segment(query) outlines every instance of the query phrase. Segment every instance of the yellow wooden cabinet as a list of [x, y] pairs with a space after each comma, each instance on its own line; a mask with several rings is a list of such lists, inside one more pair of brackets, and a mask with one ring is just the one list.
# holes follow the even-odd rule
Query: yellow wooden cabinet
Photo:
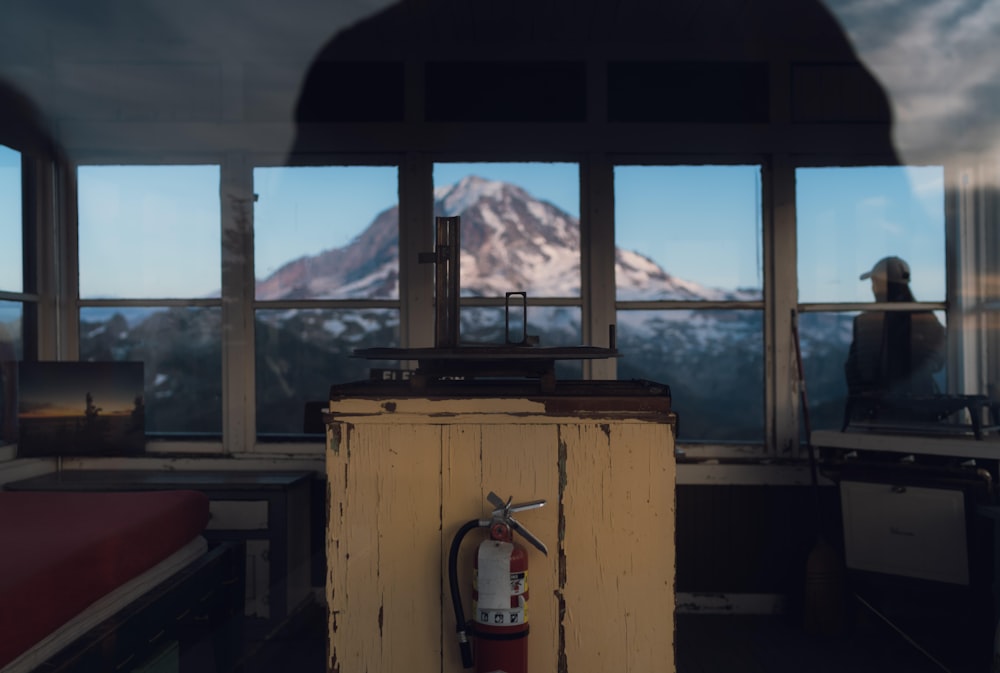
[[[490, 490], [516, 501], [546, 499], [546, 506], [519, 514], [518, 520], [549, 547], [548, 557], [529, 545], [529, 672], [674, 671], [674, 416], [670, 410], [669, 390], [642, 382], [591, 382], [561, 383], [553, 393], [535, 395], [495, 386], [458, 386], [451, 392], [415, 395], [402, 386], [350, 385], [334, 389], [328, 419], [327, 471], [329, 492], [327, 598], [330, 610], [328, 669], [341, 672], [433, 673], [462, 671], [447, 578], [448, 551], [456, 531], [469, 519], [488, 518], [492, 507], [485, 499]], [[485, 534], [475, 531], [466, 538], [460, 558], [462, 592], [470, 615], [472, 554]]]

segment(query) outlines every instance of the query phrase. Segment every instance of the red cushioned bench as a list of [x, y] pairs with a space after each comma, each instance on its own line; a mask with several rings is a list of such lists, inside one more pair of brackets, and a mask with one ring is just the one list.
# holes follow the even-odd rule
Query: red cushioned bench
[[[55, 655], [52, 651], [38, 653], [34, 650], [47, 644], [51, 651], [55, 634], [74, 625], [77, 630], [72, 639], [94, 627], [85, 620], [88, 610], [108, 609], [110, 598], [127, 589], [132, 595], [122, 599], [131, 604], [136, 596], [149, 595], [182, 571], [188, 572], [208, 554], [208, 547], [201, 535], [209, 519], [208, 498], [198, 491], [146, 491], [132, 492], [0, 492], [0, 635], [0, 672], [27, 670]], [[55, 653], [66, 650], [66, 643], [56, 640]]]

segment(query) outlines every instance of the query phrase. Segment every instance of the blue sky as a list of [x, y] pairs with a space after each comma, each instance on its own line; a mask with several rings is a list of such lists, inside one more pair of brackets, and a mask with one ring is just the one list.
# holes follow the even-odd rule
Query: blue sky
[[[218, 290], [221, 278], [217, 191], [218, 167], [100, 166], [80, 169], [80, 216], [81, 290], [85, 297], [199, 297]], [[906, 258], [913, 270], [913, 288], [918, 300], [944, 300], [943, 176], [940, 167], [798, 169], [798, 258], [801, 302], [870, 301], [870, 286], [857, 278], [879, 258], [892, 253]], [[615, 168], [617, 245], [650, 256], [674, 276], [712, 287], [761, 287], [760, 169], [755, 166], [620, 166]], [[292, 258], [349, 243], [378, 213], [398, 202], [397, 169], [391, 166], [256, 168], [255, 240], [256, 276], [264, 277]], [[468, 174], [510, 182], [578, 217], [580, 210], [578, 167], [571, 163], [458, 163], [435, 165], [434, 185], [452, 184]], [[0, 150], [0, 202], [16, 203], [16, 153]], [[0, 288], [19, 290], [16, 246], [4, 245], [0, 254]], [[19, 232], [19, 213], [5, 207], [0, 214], [0, 229], [7, 243]], [[175, 273], [182, 261], [186, 273]]]
[[221, 244], [220, 239], [219, 166], [85, 166], [78, 169], [80, 293], [84, 298], [195, 298], [218, 292], [221, 285]]
[[944, 203], [943, 170], [939, 167], [872, 167], [851, 168], [798, 169], [797, 190], [799, 297], [802, 302], [842, 301], [869, 301], [872, 297], [869, 283], [857, 277], [884, 256], [901, 256], [911, 267], [911, 287], [917, 300], [940, 301], [945, 300]]
[[268, 167], [254, 169], [254, 190], [258, 197], [254, 207], [255, 229], [254, 250], [256, 278], [265, 278], [289, 261], [327, 249], [345, 246], [380, 213], [398, 203], [398, 169], [394, 166]]
[[20, 154], [0, 144], [0, 205], [0, 239], [3, 243], [0, 247], [0, 290], [20, 292], [22, 287], [21, 240], [21, 199]]
[[[804, 169], [800, 171], [799, 235], [800, 296], [802, 301], [870, 301], [870, 286], [857, 278], [883, 255], [896, 254], [908, 259], [914, 271], [914, 289], [922, 300], [944, 299], [943, 179], [940, 168], [891, 168]], [[616, 168], [616, 239], [618, 246], [646, 254], [678, 277], [712, 287], [761, 287], [760, 167], [753, 166], [622, 166]], [[255, 173], [258, 187], [256, 256], [258, 276], [267, 275], [287, 260], [316, 252], [318, 240], [330, 247], [344, 245], [379, 212], [395, 201], [395, 169], [387, 167], [351, 167], [347, 168], [259, 169]], [[468, 174], [518, 184], [536, 197], [550, 202], [574, 216], [580, 216], [579, 170], [573, 163], [438, 163], [434, 169], [434, 186], [453, 184]]]

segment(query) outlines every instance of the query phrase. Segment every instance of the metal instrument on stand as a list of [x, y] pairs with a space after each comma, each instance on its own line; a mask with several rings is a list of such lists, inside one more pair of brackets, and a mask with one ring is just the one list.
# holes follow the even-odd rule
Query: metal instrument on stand
[[[522, 291], [507, 292], [505, 298], [505, 344], [462, 344], [460, 338], [460, 217], [436, 217], [435, 251], [419, 255], [419, 262], [435, 264], [435, 344], [433, 348], [371, 348], [355, 350], [355, 356], [375, 360], [417, 361], [418, 366], [408, 377], [410, 388], [423, 391], [429, 384], [450, 379], [474, 380], [478, 379], [517, 378], [537, 380], [542, 391], [551, 392], [555, 387], [555, 362], [559, 360], [603, 359], [617, 357], [615, 325], [609, 325], [609, 348], [587, 346], [543, 347], [538, 345], [538, 337], [528, 334], [528, 295]], [[512, 298], [519, 298], [520, 316], [523, 328], [517, 339], [511, 337]]]

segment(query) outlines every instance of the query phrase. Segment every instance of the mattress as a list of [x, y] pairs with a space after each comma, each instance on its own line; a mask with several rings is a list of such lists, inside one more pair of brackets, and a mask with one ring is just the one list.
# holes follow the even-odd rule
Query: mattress
[[0, 667], [0, 673], [27, 673], [32, 672], [63, 649], [166, 580], [206, 553], [208, 549], [208, 541], [199, 536], [153, 567], [100, 598], [20, 654], [6, 666]]
[[146, 572], [201, 535], [208, 521], [208, 499], [203, 493], [192, 491], [160, 491], [150, 492], [79, 493], [73, 492], [0, 492], [0, 592], [0, 668], [6, 665], [104, 596]]

